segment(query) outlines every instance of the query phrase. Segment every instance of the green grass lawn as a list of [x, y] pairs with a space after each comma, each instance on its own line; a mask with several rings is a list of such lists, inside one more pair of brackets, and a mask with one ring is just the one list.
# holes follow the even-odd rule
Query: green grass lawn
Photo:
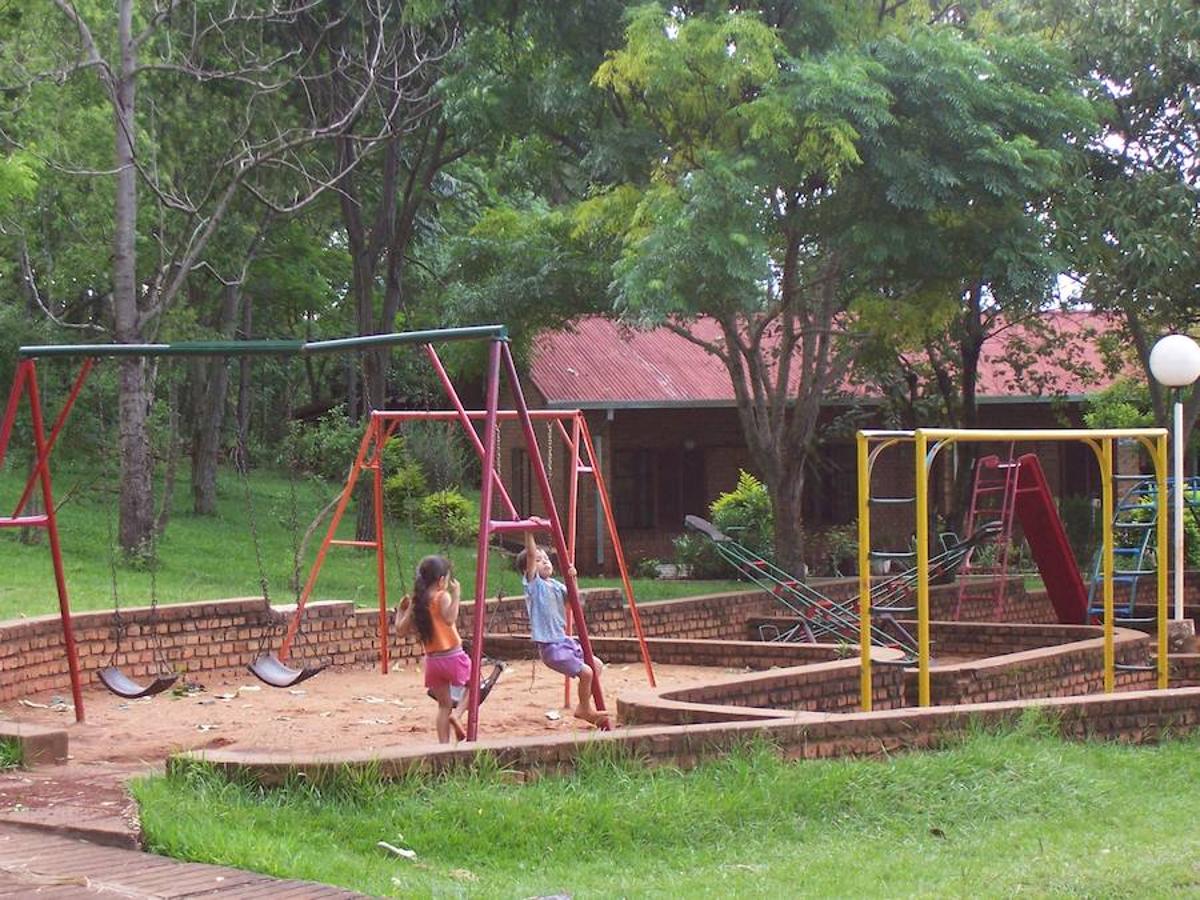
[[[589, 897], [815, 897], [1160, 896], [1200, 892], [1200, 834], [1194, 826], [1200, 802], [1200, 742], [1186, 739], [1148, 748], [1062, 742], [1031, 719], [1023, 728], [1006, 734], [973, 736], [945, 752], [900, 755], [885, 761], [848, 760], [784, 763], [762, 746], [688, 772], [646, 768], [631, 760], [590, 759], [576, 775], [512, 785], [498, 771], [383, 786], [371, 778], [345, 779], [321, 789], [304, 784], [270, 792], [228, 783], [205, 770], [138, 781], [133, 787], [149, 843], [158, 853], [332, 883], [376, 895], [522, 897], [555, 894]], [[416, 852], [414, 861], [397, 858], [376, 847], [381, 840]]]
[[[187, 470], [180, 470], [169, 526], [158, 548], [160, 561], [154, 573], [158, 602], [171, 603], [261, 594], [251, 522], [253, 518], [271, 599], [280, 604], [294, 601], [289, 579], [296, 540], [292, 520], [298, 521], [300, 534], [341, 487], [312, 477], [291, 481], [279, 472], [259, 470], [245, 482], [228, 469], [221, 470], [218, 515], [209, 518], [192, 515]], [[59, 522], [72, 609], [78, 610], [112, 608], [111, 534], [116, 532], [116, 486], [81, 464], [64, 464], [54, 469], [56, 499], [60, 502]], [[38, 545], [22, 544], [16, 531], [0, 531], [0, 618], [51, 613], [57, 610], [52, 569], [44, 532]], [[466, 599], [475, 595], [475, 547], [440, 547], [419, 537], [403, 523], [393, 522], [386, 526], [389, 592], [392, 603], [411, 586], [411, 573], [422, 555], [443, 551], [452, 559]], [[370, 551], [333, 547], [321, 571], [313, 598], [350, 600], [365, 606], [377, 603], [374, 554]], [[638, 579], [633, 584], [638, 602], [745, 588], [734, 581], [687, 582]], [[118, 561], [116, 579], [121, 604], [145, 605], [151, 598], [151, 573]], [[507, 556], [493, 551], [489, 564], [487, 596], [522, 594], [521, 580]], [[8, 514], [19, 496], [25, 480], [10, 467], [0, 471], [0, 496]], [[326, 528], [324, 522], [309, 542], [304, 576], [315, 555]], [[338, 537], [353, 537], [354, 505], [342, 523]], [[620, 586], [616, 579], [581, 578], [581, 586]], [[292, 488], [297, 496], [293, 516]]]

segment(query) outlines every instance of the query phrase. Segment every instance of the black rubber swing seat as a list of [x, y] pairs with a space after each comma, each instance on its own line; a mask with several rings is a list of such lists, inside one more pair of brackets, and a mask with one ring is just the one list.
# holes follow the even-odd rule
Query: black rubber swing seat
[[264, 683], [272, 687], [283, 688], [294, 686], [321, 672], [325, 667], [324, 665], [308, 666], [299, 669], [291, 667], [282, 662], [275, 653], [268, 653], [259, 657], [248, 665], [249, 671]]
[[165, 674], [156, 676], [153, 681], [146, 685], [137, 683], [116, 666], [109, 666], [99, 671], [97, 676], [101, 682], [110, 692], [127, 699], [134, 699], [155, 695], [164, 691], [174, 685], [178, 678], [178, 673]]
[[[480, 683], [479, 704], [483, 703], [491, 692], [503, 671], [507, 668], [507, 664], [500, 660], [485, 660], [483, 664], [494, 666], [493, 671]], [[451, 685], [451, 698], [453, 707], [458, 708], [469, 695], [467, 686]], [[437, 699], [430, 690], [426, 694], [432, 699]]]

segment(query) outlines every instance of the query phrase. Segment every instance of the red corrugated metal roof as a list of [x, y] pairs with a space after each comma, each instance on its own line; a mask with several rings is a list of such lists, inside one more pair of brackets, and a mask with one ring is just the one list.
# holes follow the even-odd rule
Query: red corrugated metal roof
[[[534, 344], [530, 374], [533, 383], [551, 406], [569, 407], [733, 405], [734, 398], [728, 375], [720, 361], [683, 337], [663, 328], [639, 332], [603, 317], [581, 317], [569, 330], [542, 334]], [[1115, 323], [1095, 313], [1055, 313], [1048, 317], [1059, 337], [1042, 347], [1040, 339], [1031, 343], [1027, 330], [1016, 326], [989, 338], [980, 361], [979, 399], [1009, 399], [1040, 395], [1077, 395], [1096, 391], [1110, 383], [1094, 335], [1116, 330]], [[1015, 371], [1004, 351], [1010, 340], [1034, 345], [1025, 365]], [[692, 324], [693, 333], [705, 339], [718, 338], [719, 330], [712, 320], [704, 319]], [[867, 392], [861, 387], [847, 384], [846, 391], [862, 396]], [[1096, 373], [1095, 381], [1085, 373], [1088, 367]]]

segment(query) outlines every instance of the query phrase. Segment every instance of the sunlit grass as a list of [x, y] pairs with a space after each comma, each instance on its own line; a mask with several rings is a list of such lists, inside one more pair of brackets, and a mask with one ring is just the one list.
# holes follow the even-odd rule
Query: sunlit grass
[[[174, 779], [147, 779], [134, 785], [150, 844], [167, 854], [329, 882], [369, 893], [409, 896], [523, 897], [560, 893], [578, 897], [873, 896], [1158, 896], [1200, 889], [1200, 837], [1192, 826], [1200, 799], [1200, 747], [1194, 739], [1150, 748], [1061, 742], [1034, 724], [1011, 734], [973, 736], [952, 749], [879, 761], [783, 762], [762, 745], [686, 773], [596, 754], [571, 776], [517, 786], [486, 765], [474, 774], [388, 785], [370, 777], [345, 777], [319, 787], [298, 782], [272, 793], [229, 783], [201, 768]], [[417, 852], [413, 861], [397, 858], [376, 847], [380, 840]]]

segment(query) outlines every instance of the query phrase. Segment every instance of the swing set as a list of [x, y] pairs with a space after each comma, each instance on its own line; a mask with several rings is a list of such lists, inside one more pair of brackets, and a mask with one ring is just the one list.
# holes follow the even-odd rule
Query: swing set
[[[0, 528], [41, 528], [47, 532], [76, 719], [84, 722], [81, 672], [71, 613], [53, 492], [50, 457], [68, 416], [98, 358], [299, 356], [415, 345], [423, 347], [454, 408], [452, 412], [414, 414], [418, 418], [459, 420], [480, 458], [483, 473], [477, 548], [471, 678], [468, 696], [468, 740], [477, 739], [489, 545], [492, 536], [531, 530], [547, 533], [560, 560], [574, 559], [574, 518], [579, 474], [590, 474], [595, 478], [651, 684], [653, 675], [609, 503], [586, 424], [580, 412], [531, 411], [526, 404], [504, 325], [487, 325], [374, 335], [321, 341], [255, 340], [161, 344], [105, 344], [20, 347], [18, 366], [0, 425], [0, 466], [4, 461], [22, 399], [27, 400], [34, 455], [25, 487], [10, 516], [0, 516]], [[374, 411], [334, 515], [335, 526], [344, 513], [355, 484], [365, 469], [374, 472], [375, 540], [338, 542], [329, 529], [277, 652], [262, 654], [251, 664], [268, 684], [294, 684], [316, 674], [322, 666], [293, 667], [288, 664], [322, 560], [330, 546], [347, 543], [376, 550], [381, 668], [387, 672], [388, 622], [383, 545], [382, 448], [406, 413], [395, 411]], [[489, 342], [484, 411], [466, 412], [433, 347], [434, 342], [485, 340]], [[518, 512], [496, 466], [498, 422], [518, 421], [544, 513], [538, 517]], [[535, 418], [557, 422], [574, 450], [569, 502], [570, 544], [539, 449], [533, 423]], [[81, 359], [80, 367], [59, 413], [47, 432], [37, 375], [37, 359]], [[120, 696], [148, 696], [166, 689], [175, 680], [165, 673], [142, 685], [123, 671], [115, 656], [102, 671], [101, 683]], [[567, 600], [586, 664], [595, 668], [592, 648], [574, 574], [564, 565]], [[506, 375], [514, 409], [498, 410], [501, 376]], [[596, 710], [606, 710], [599, 677], [591, 685]], [[28, 512], [29, 500], [39, 488], [43, 512]], [[493, 519], [493, 500], [498, 498], [508, 518]], [[482, 419], [482, 439], [473, 424]]]

